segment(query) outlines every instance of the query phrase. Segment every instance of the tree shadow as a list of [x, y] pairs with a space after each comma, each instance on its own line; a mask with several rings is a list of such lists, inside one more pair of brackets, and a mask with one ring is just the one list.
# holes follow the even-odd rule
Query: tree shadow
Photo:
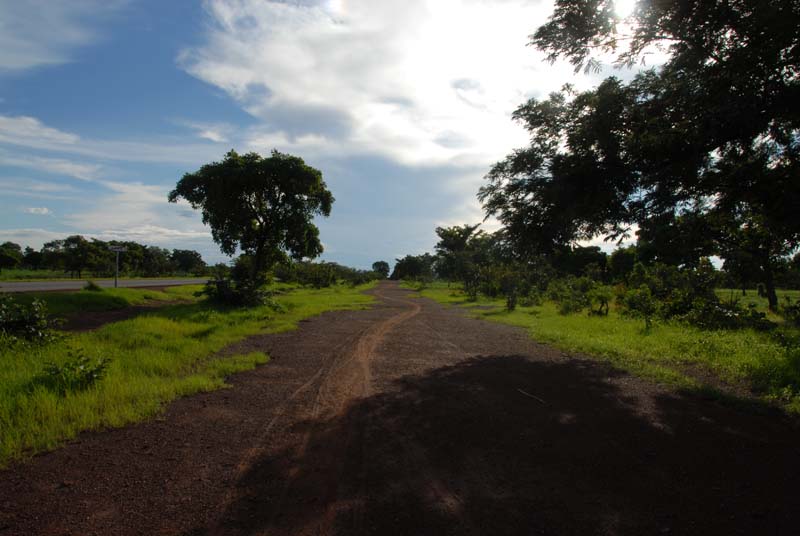
[[478, 357], [420, 375], [400, 378], [389, 391], [356, 401], [338, 418], [297, 423], [291, 433], [306, 439], [304, 449], [286, 448], [257, 459], [237, 484], [238, 498], [224, 513], [224, 526], [234, 533], [423, 534], [782, 534], [795, 532], [800, 515], [798, 431], [774, 416], [744, 414], [694, 398], [661, 392], [608, 367], [585, 361], [544, 362], [512, 355]]

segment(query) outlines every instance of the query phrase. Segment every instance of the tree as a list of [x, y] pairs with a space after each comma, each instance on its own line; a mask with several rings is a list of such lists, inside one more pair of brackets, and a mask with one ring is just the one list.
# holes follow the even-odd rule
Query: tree
[[438, 227], [434, 230], [439, 238], [435, 248], [437, 255], [436, 270], [439, 277], [451, 280], [463, 280], [472, 263], [471, 246], [482, 232], [476, 232], [480, 224], [472, 225], [466, 225], [447, 227], [448, 228]]
[[18, 244], [11, 242], [6, 242], [0, 245], [0, 270], [4, 269], [13, 268], [20, 264], [22, 260], [22, 249]]
[[380, 275], [384, 279], [388, 278], [390, 272], [390, 268], [389, 264], [385, 261], [377, 261], [372, 264], [372, 270]]
[[312, 221], [315, 215], [329, 216], [334, 198], [323, 180], [320, 171], [308, 165], [300, 158], [275, 151], [267, 158], [255, 153], [240, 155], [231, 149], [222, 161], [204, 165], [197, 172], [185, 174], [168, 196], [170, 203], [184, 198], [193, 208], [201, 210], [203, 222], [210, 226], [213, 238], [224, 254], [233, 255], [237, 249], [253, 257], [251, 277], [254, 281], [263, 280], [263, 273], [287, 254], [296, 259], [313, 258], [319, 255], [323, 249], [319, 236], [319, 231]]
[[[758, 262], [772, 309], [777, 307], [773, 275], [779, 260], [800, 245], [800, 220], [793, 215], [800, 203], [800, 116], [795, 105], [800, 89], [800, 4], [792, 0], [777, 0], [767, 3], [742, 0], [687, 0], [679, 2], [640, 1], [625, 26], [614, 16], [613, 0], [558, 0], [551, 19], [532, 36], [532, 44], [547, 52], [551, 60], [566, 57], [577, 67], [597, 68], [597, 55], [614, 51], [620, 64], [631, 64], [659, 45], [670, 54], [662, 67], [639, 74], [628, 84], [610, 77], [593, 90], [575, 95], [569, 88], [543, 101], [532, 99], [513, 115], [531, 131], [531, 146], [517, 151], [492, 169], [480, 195], [486, 212], [499, 216], [517, 247], [543, 250], [601, 233], [612, 239], [624, 236], [635, 223], [646, 232], [658, 227], [658, 221], [676, 221], [691, 214], [704, 223], [715, 249], [731, 252], [748, 249]], [[707, 251], [702, 243], [688, 252], [694, 258]]]
[[391, 275], [391, 280], [410, 279], [429, 279], [433, 277], [433, 271], [434, 257], [428, 253], [420, 255], [407, 255], [400, 259], [396, 259], [394, 269]]
[[173, 250], [170, 256], [172, 263], [178, 271], [185, 273], [200, 275], [204, 273], [206, 269], [206, 263], [204, 262], [200, 253], [193, 250], [185, 250], [173, 249]]

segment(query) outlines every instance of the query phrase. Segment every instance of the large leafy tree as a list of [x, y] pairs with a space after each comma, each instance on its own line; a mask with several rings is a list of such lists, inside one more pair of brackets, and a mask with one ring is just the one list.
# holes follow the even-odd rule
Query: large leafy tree
[[372, 264], [372, 271], [381, 275], [384, 279], [389, 277], [390, 271], [390, 267], [387, 261], [377, 261]]
[[195, 172], [185, 174], [168, 197], [171, 203], [185, 198], [193, 208], [202, 210], [203, 222], [210, 226], [213, 238], [224, 254], [233, 255], [238, 249], [252, 257], [252, 277], [256, 278], [275, 263], [288, 255], [296, 259], [313, 258], [319, 255], [323, 249], [313, 218], [318, 215], [329, 216], [334, 198], [324, 182], [320, 171], [306, 164], [301, 158], [273, 151], [269, 158], [255, 153], [240, 155], [231, 150], [222, 161], [205, 165]]
[[20, 264], [23, 258], [21, 246], [12, 242], [6, 242], [1, 244], [0, 245], [0, 271], [4, 268], [13, 268]]
[[[597, 89], [576, 96], [566, 90], [543, 101], [531, 100], [514, 114], [531, 132], [532, 146], [518, 151], [493, 168], [480, 195], [488, 212], [499, 215], [518, 247], [545, 249], [598, 233], [617, 238], [637, 223], [651, 243], [681, 242], [664, 236], [656, 222], [692, 221], [695, 229], [704, 229], [718, 251], [731, 254], [745, 250], [756, 261], [773, 309], [777, 304], [772, 275], [782, 258], [800, 243], [800, 220], [793, 215], [800, 206], [799, 142], [800, 109], [795, 105], [800, 94], [800, 4], [793, 0], [754, 2], [747, 0], [641, 0], [628, 20], [618, 20], [612, 0], [557, 0], [552, 18], [532, 35], [532, 44], [547, 52], [551, 60], [566, 58], [578, 68], [596, 68], [601, 55], [615, 52], [618, 63], [633, 64], [657, 47], [669, 54], [665, 64], [624, 84], [612, 78], [603, 82]], [[698, 254], [708, 246], [700, 239], [686, 251]], [[676, 232], [686, 231], [686, 225], [671, 225]]]

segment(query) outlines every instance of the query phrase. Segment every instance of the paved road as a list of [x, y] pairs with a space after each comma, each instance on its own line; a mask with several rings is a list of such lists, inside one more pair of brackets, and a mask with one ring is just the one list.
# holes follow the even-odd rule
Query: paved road
[[[77, 280], [62, 280], [40, 281], [31, 282], [27, 281], [11, 282], [4, 282], [0, 281], [0, 291], [5, 292], [24, 292], [47, 291], [80, 290], [86, 285], [86, 280], [79, 279]], [[193, 284], [201, 284], [206, 282], [208, 278], [188, 278], [172, 279], [167, 278], [163, 279], [119, 279], [119, 287], [135, 288], [136, 287], [162, 287]], [[114, 279], [103, 279], [93, 281], [102, 287], [109, 288], [114, 286]]]

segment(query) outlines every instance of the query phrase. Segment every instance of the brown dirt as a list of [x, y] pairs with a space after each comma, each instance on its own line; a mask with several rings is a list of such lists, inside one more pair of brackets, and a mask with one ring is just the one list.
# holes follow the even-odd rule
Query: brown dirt
[[126, 320], [165, 306], [181, 303], [180, 301], [161, 301], [143, 305], [126, 307], [119, 309], [103, 311], [86, 311], [67, 314], [56, 319], [58, 323], [57, 328], [63, 331], [78, 332], [94, 330], [106, 324]]
[[0, 472], [0, 535], [182, 534], [191, 535], [288, 534], [438, 535], [443, 534], [795, 534], [800, 523], [800, 433], [780, 416], [744, 413], [706, 401], [672, 393], [593, 361], [572, 357], [529, 340], [522, 330], [476, 320], [427, 300], [415, 299], [389, 282], [374, 291], [381, 301], [372, 310], [328, 313], [303, 323], [296, 332], [250, 338], [238, 350], [264, 349], [273, 357], [270, 364], [230, 378], [234, 388], [186, 398], [169, 405], [162, 419], [123, 429], [83, 434], [78, 441]]

